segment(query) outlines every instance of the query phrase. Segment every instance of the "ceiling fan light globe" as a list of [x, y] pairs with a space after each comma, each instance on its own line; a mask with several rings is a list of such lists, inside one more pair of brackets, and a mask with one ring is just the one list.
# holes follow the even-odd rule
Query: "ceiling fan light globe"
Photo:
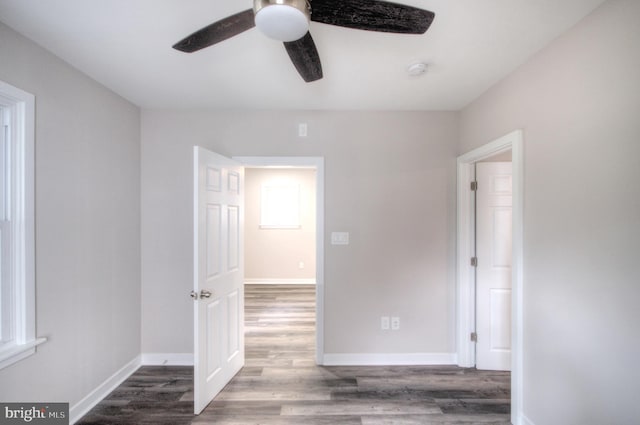
[[276, 3], [265, 2], [264, 0], [260, 3], [270, 3], [255, 8], [255, 24], [261, 32], [270, 38], [286, 42], [298, 40], [306, 34], [309, 28], [310, 17], [306, 6], [299, 7], [297, 2], [293, 1], [292, 4]]

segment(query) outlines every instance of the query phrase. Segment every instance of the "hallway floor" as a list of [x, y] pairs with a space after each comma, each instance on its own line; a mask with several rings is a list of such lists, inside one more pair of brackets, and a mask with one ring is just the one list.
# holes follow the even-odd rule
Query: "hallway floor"
[[493, 424], [509, 424], [510, 396], [510, 373], [481, 371], [450, 366], [321, 367], [315, 365], [315, 287], [308, 285], [247, 285], [245, 291], [245, 331], [246, 365], [240, 372], [199, 416], [193, 416], [192, 367], [142, 367], [77, 424], [150, 424], [293, 425], [356, 424], [360, 425]]

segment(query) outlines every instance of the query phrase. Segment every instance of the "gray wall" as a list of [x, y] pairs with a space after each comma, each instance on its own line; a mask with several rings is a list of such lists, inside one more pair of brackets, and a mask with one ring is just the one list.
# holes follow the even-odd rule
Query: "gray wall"
[[[308, 169], [245, 168], [245, 175], [245, 280], [300, 280], [315, 281], [316, 277], [316, 171]], [[298, 185], [300, 201], [299, 210], [300, 228], [290, 229], [261, 228], [262, 185], [282, 182]], [[304, 268], [299, 267], [301, 261]]]
[[640, 375], [637, 364], [640, 351], [639, 310], [640, 290], [637, 267], [640, 250], [640, 194], [637, 183], [640, 179], [640, 24], [640, 1], [609, 1], [534, 57], [518, 70], [462, 111], [460, 153], [464, 152], [518, 128], [523, 128], [525, 141], [524, 221], [524, 413], [536, 425], [571, 424], [633, 424], [640, 418]]
[[0, 79], [35, 95], [36, 103], [36, 200], [36, 255], [37, 335], [49, 340], [38, 348], [37, 354], [0, 371], [0, 401], [60, 401], [76, 403], [140, 353], [140, 173], [140, 110], [0, 23]]
[[[454, 325], [455, 259], [455, 152], [457, 141], [457, 113], [361, 112], [211, 111], [142, 111], [142, 187], [143, 353], [189, 353], [193, 351], [191, 290], [192, 284], [192, 145], [199, 145], [228, 156], [325, 156], [325, 235], [318, 235], [325, 238], [325, 351], [329, 353], [449, 353], [455, 351]], [[402, 329], [396, 332], [379, 331], [381, 315], [400, 315]], [[327, 236], [332, 231], [350, 231], [351, 246], [331, 246]], [[301, 122], [309, 123], [309, 138], [297, 138], [297, 125]]]

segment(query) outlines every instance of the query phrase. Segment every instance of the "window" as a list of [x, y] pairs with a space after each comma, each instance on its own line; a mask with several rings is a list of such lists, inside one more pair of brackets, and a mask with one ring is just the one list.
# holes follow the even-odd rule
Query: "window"
[[8, 366], [34, 353], [37, 345], [45, 341], [45, 338], [35, 338], [35, 282], [34, 257], [34, 96], [0, 81], [0, 369]]
[[262, 184], [261, 213], [261, 217], [260, 228], [273, 229], [295, 229], [300, 228], [300, 188], [299, 184], [284, 182], [275, 182]]

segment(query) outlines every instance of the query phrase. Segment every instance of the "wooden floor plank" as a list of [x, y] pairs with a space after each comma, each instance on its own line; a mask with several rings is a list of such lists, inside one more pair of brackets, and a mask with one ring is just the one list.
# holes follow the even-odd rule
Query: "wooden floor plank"
[[245, 366], [206, 409], [197, 417], [193, 415], [193, 367], [142, 367], [79, 422], [79, 424], [137, 424], [300, 425], [435, 425], [508, 424], [510, 417], [510, 373], [481, 371], [450, 366], [323, 367], [315, 365], [315, 287], [311, 285], [245, 285]]

